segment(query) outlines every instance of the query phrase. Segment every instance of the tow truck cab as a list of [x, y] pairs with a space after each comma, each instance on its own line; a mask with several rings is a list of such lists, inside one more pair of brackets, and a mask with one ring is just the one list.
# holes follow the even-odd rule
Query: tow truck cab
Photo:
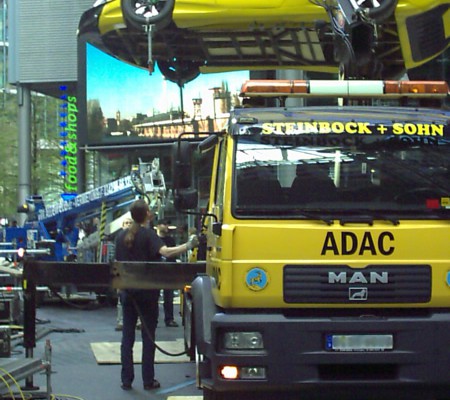
[[[214, 149], [214, 157], [208, 210], [204, 217], [206, 241], [206, 275], [196, 278], [186, 296], [184, 310], [186, 344], [192, 355], [196, 354], [199, 386], [203, 388], [205, 399], [246, 399], [255, 394], [261, 399], [312, 397], [349, 399], [410, 398], [426, 395], [448, 400], [450, 387], [450, 112], [439, 109], [393, 106], [388, 103], [395, 98], [445, 98], [448, 94], [447, 84], [435, 82], [249, 81], [243, 88], [244, 95], [251, 100], [257, 97], [325, 96], [331, 93], [338, 97], [373, 99], [384, 105], [253, 108], [237, 108], [232, 112], [228, 130], [205, 140], [199, 147], [202, 151]], [[196, 207], [197, 190], [191, 186], [186, 142], [176, 144], [176, 167], [180, 173], [175, 192], [178, 208], [191, 209]]]

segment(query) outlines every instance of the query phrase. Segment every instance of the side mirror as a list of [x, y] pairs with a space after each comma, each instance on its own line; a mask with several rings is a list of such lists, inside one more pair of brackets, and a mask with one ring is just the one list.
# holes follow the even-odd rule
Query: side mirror
[[186, 210], [193, 209], [197, 208], [198, 202], [198, 194], [197, 190], [193, 189], [181, 189], [176, 191], [175, 192], [174, 199], [174, 203], [175, 209], [180, 210]]
[[198, 148], [201, 153], [205, 153], [212, 149], [217, 144], [219, 139], [217, 135], [215, 134], [210, 136], [209, 136], [200, 143], [199, 142]]
[[187, 189], [191, 187], [192, 181], [192, 165], [191, 161], [192, 153], [191, 147], [189, 142], [179, 140], [172, 144], [172, 163], [173, 179], [174, 187], [175, 191], [182, 189]]

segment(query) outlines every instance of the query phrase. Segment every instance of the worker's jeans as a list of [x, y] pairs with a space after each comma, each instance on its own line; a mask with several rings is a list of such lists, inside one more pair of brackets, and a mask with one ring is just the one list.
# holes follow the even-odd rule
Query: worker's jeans
[[131, 385], [134, 379], [133, 351], [133, 347], [135, 340], [136, 326], [138, 317], [141, 317], [142, 325], [141, 331], [142, 337], [142, 379], [144, 385], [152, 385], [154, 379], [155, 333], [158, 320], [158, 304], [159, 290], [124, 290], [120, 293], [123, 310], [123, 324], [121, 348], [121, 364], [122, 362], [121, 375], [122, 383], [126, 385]]
[[165, 316], [164, 317], [165, 323], [169, 323], [169, 322], [174, 320], [174, 308], [173, 304], [174, 296], [174, 291], [171, 289], [166, 289], [164, 290], [163, 291], [163, 304], [164, 312]]

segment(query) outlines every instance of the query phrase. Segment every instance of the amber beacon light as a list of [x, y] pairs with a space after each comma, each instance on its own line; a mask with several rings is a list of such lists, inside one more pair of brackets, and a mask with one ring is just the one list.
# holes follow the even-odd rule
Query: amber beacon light
[[395, 98], [406, 97], [438, 97], [443, 98], [449, 95], [449, 89], [448, 84], [444, 81], [393, 81], [371, 80], [348, 80], [344, 81], [334, 80], [249, 80], [244, 83], [241, 90], [241, 97], [372, 97], [391, 97]]

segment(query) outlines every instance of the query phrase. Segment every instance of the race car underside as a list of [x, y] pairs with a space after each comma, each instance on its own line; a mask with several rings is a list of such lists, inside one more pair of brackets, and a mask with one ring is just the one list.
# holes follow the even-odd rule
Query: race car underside
[[352, 33], [352, 45], [344, 38], [334, 35], [327, 24], [316, 26], [303, 25], [295, 28], [278, 28], [235, 31], [195, 31], [178, 28], [173, 24], [163, 29], [153, 31], [149, 42], [148, 32], [131, 29], [124, 29], [112, 31], [102, 36], [101, 45], [105, 51], [125, 61], [143, 68], [152, 67], [152, 62], [156, 62], [164, 75], [170, 80], [182, 85], [196, 77], [201, 70], [252, 69], [262, 68], [266, 69], [291, 68], [325, 72], [337, 72], [340, 66], [345, 65], [347, 75], [373, 78], [394, 78], [404, 71], [404, 66], [394, 22], [386, 22], [382, 32], [376, 32], [377, 38], [373, 37], [374, 32], [367, 33], [367, 25], [356, 26]]
[[[156, 63], [165, 77], [181, 86], [198, 76], [200, 72], [214, 72], [243, 69], [257, 70], [296, 69], [338, 74], [343, 78], [370, 79], [398, 79], [408, 72], [437, 56], [449, 46], [449, 40], [444, 22], [450, 5], [446, 3], [408, 17], [403, 25], [397, 26], [398, 17], [395, 12], [399, 0], [358, 0], [310, 1], [326, 12], [317, 12], [317, 19], [309, 17], [302, 22], [299, 16], [285, 22], [263, 22], [249, 18], [244, 24], [224, 19], [220, 24], [220, 11], [226, 16], [227, 9], [218, 9], [213, 21], [195, 20], [195, 10], [175, 8], [175, 0], [113, 0], [87, 11], [80, 20], [79, 34], [88, 36], [90, 42], [110, 55], [136, 66], [152, 71]], [[118, 11], [122, 18], [117, 18]]]

